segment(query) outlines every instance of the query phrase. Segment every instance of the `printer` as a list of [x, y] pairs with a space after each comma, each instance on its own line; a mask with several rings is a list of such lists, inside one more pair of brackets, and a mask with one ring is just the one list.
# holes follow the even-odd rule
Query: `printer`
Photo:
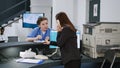
[[[115, 49], [115, 48], [119, 49], [120, 47], [120, 22], [97, 22], [99, 23], [84, 24], [83, 27], [83, 32], [82, 41], [83, 45], [82, 46], [82, 50], [83, 54], [88, 56], [92, 58], [94, 58], [103, 57], [105, 52], [110, 49]], [[119, 55], [118, 56], [119, 58]]]

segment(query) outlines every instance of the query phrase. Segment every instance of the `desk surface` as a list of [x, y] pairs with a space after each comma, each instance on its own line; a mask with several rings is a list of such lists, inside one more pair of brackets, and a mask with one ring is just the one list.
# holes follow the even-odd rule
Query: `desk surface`
[[35, 51], [37, 55], [39, 52], [40, 51], [41, 51], [45, 54], [49, 53], [48, 52], [48, 50], [45, 50], [49, 48], [49, 46], [45, 45], [41, 44], [43, 43], [37, 42], [9, 42], [7, 43], [0, 43], [0, 60], [5, 59], [3, 58], [7, 59], [11, 58], [10, 59], [12, 58], [19, 57], [19, 52], [22, 51], [29, 50], [27, 49], [32, 48], [32, 50], [34, 53]]
[[[2, 57], [1, 59], [3, 60], [2, 58], [5, 58], [6, 60], [8, 61], [3, 62], [5, 61], [1, 62], [0, 63], [0, 68], [38, 68], [36, 67], [43, 68], [47, 68], [49, 66], [61, 65], [59, 64], [61, 63], [60, 60], [46, 60], [42, 63], [44, 64], [35, 64], [21, 63], [16, 62], [15, 59], [13, 60], [9, 59], [11, 57], [11, 55], [14, 59], [14, 57], [18, 56], [19, 50], [20, 52], [22, 48], [24, 50], [25, 47], [29, 48], [30, 47], [34, 47], [32, 48], [37, 47], [44, 47], [42, 48], [47, 47], [41, 43], [35, 42], [9, 42], [7, 43], [0, 43], [0, 49], [1, 53], [0, 51], [1, 55], [0, 57]], [[15, 56], [13, 56], [14, 55], [15, 53]], [[5, 57], [4, 55], [5, 53]], [[9, 55], [10, 57], [8, 57]], [[6, 58], [8, 58], [7, 60]]]
[[39, 68], [37, 67], [42, 68], [46, 68], [54, 66], [61, 65], [61, 61], [59, 60], [46, 60], [41, 64], [35, 64], [23, 63], [19, 63], [15, 61], [15, 58], [14, 60], [10, 60], [10, 61], [4, 63], [0, 63], [0, 68]]
[[42, 45], [40, 44], [44, 45], [42, 43], [34, 42], [10, 42], [6, 43], [0, 43], [0, 48], [13, 47], [23, 46], [27, 46], [30, 45], [28, 46], [35, 45]]

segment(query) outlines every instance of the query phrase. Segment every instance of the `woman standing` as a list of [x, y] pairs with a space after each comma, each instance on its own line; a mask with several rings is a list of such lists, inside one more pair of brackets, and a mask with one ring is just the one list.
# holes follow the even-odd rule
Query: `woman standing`
[[67, 13], [61, 12], [56, 15], [57, 27], [58, 34], [57, 37], [57, 42], [46, 40], [45, 41], [44, 45], [45, 44], [50, 44], [59, 46], [60, 48], [62, 61], [64, 65], [64, 68], [80, 68], [80, 53], [77, 47], [77, 41], [76, 30], [72, 23], [71, 22], [66, 14]]

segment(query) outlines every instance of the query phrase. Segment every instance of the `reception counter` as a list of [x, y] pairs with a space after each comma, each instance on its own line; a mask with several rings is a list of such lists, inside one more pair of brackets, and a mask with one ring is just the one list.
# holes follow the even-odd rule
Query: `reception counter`
[[41, 64], [35, 64], [23, 63], [19, 63], [14, 60], [9, 60], [8, 62], [4, 62], [0, 63], [0, 68], [48, 68], [56, 66], [60, 66], [61, 64], [61, 60], [52, 60], [48, 59], [50, 60], [46, 60]]
[[[37, 53], [35, 54], [38, 54], [38, 50], [41, 51], [47, 52], [49, 50], [49, 46], [45, 45], [41, 44], [43, 43], [33, 42], [10, 42], [6, 43], [0, 43], [0, 55], [2, 55], [9, 58], [12, 57], [10, 58], [17, 57], [19, 56], [19, 52], [22, 51], [28, 50], [29, 48], [33, 49], [31, 50]], [[1, 58], [1, 57], [0, 56], [0, 58]]]
[[28, 46], [30, 46], [37, 45], [35, 46], [40, 45], [44, 45], [42, 43], [34, 42], [9, 42], [7, 43], [0, 43], [0, 50], [2, 48], [15, 47]]
[[[38, 53], [37, 49], [45, 51], [44, 54], [47, 54], [49, 51], [50, 53], [49, 48], [47, 45], [43, 45], [42, 43], [30, 42], [10, 42], [8, 43], [0, 43], [0, 68], [57, 68], [55, 67], [63, 68], [63, 65], [61, 64], [61, 60], [53, 60], [49, 58], [49, 59], [44, 61], [43, 63], [39, 64], [22, 63], [14, 61], [19, 58], [20, 58], [19, 56], [19, 52], [22, 51], [29, 50], [27, 49], [32, 48], [32, 51], [36, 52], [37, 53]], [[101, 66], [103, 59], [103, 58], [96, 59], [92, 59], [84, 55], [82, 55], [81, 60], [81, 68], [99, 68]], [[119, 63], [116, 64], [115, 62], [115, 68], [120, 68]], [[116, 61], [119, 62], [119, 60]], [[108, 68], [107, 66], [106, 68]]]
[[45, 54], [49, 52], [49, 47], [48, 46], [41, 43], [35, 42], [9, 42], [7, 43], [0, 43], [0, 68], [46, 68], [58, 65], [61, 65], [61, 60], [53, 60], [49, 59], [44, 61], [43, 63], [39, 64], [35, 64], [23, 63], [19, 63], [15, 61], [17, 58], [21, 58], [19, 56], [19, 52], [22, 51], [28, 50], [29, 48], [33, 49], [31, 50], [35, 52], [38, 54], [38, 50], [43, 51], [45, 51], [43, 53]]

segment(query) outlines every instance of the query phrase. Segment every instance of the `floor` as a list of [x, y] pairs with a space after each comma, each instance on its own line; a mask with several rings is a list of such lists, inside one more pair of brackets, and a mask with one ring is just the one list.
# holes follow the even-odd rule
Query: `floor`
[[[104, 58], [92, 59], [83, 55], [82, 56], [82, 61], [81, 59], [82, 64], [81, 62], [81, 68], [100, 68], [102, 64]], [[117, 61], [113, 64], [113, 68], [120, 68], [120, 61], [119, 63], [120, 59], [116, 59], [115, 61]], [[110, 64], [112, 63], [107, 62], [105, 63], [103, 68], [110, 68]], [[64, 66], [56, 66], [54, 67], [49, 67], [52, 68], [64, 68]]]
[[[90, 62], [92, 63], [83, 63], [81, 64], [81, 68], [100, 68], [101, 64], [102, 63], [94, 63]], [[120, 63], [115, 63], [113, 66], [113, 68], [120, 68]], [[107, 62], [103, 68], [109, 68], [109, 65], [111, 64], [108, 63]], [[49, 67], [52, 68], [65, 68], [62, 66], [56, 66], [54, 67]]]

